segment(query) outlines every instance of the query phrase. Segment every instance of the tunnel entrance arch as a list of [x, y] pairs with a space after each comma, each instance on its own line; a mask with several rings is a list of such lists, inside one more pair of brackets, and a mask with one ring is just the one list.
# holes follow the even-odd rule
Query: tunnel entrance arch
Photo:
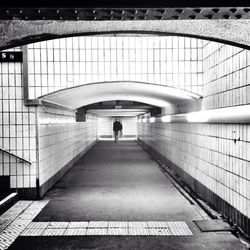
[[12, 21], [1, 21], [0, 36], [0, 49], [4, 49], [46, 40], [67, 37], [83, 35], [96, 35], [109, 34], [128, 33], [143, 34], [166, 35], [172, 35], [192, 37], [233, 45], [249, 49], [250, 43], [250, 38], [249, 34], [250, 26], [250, 22], [248, 19], [244, 20], [201, 20], [163, 20], [131, 21], [127, 20], [126, 23], [118, 21], [64, 21], [53, 20], [49, 21], [44, 20], [34, 21], [10, 20]]

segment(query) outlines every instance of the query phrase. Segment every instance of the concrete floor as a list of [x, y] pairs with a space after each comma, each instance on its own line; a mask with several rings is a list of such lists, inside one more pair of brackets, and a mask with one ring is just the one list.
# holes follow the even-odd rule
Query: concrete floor
[[193, 236], [107, 236], [35, 237], [19, 237], [9, 249], [104, 249], [198, 249], [245, 249], [241, 242], [229, 232], [201, 232], [191, 220], [198, 219], [203, 219], [199, 212], [183, 197], [170, 181], [160, 170], [157, 165], [141, 147], [135, 142], [121, 142], [117, 143], [104, 141], [96, 144], [85, 156], [81, 158], [69, 172], [49, 191], [44, 199], [49, 199], [50, 201], [35, 219], [35, 221], [154, 221], [185, 221], [193, 233]]

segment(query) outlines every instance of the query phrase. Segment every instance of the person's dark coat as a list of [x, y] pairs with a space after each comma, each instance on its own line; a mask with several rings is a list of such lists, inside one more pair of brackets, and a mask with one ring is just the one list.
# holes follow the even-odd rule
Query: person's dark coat
[[113, 124], [113, 129], [116, 133], [116, 131], [121, 131], [122, 130], [122, 126], [120, 122], [119, 121], [115, 121]]

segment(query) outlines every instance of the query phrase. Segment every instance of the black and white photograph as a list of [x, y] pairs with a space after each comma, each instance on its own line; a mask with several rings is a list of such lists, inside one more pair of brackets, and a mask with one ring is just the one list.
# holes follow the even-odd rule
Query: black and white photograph
[[250, 250], [250, 1], [152, 0], [0, 0], [0, 250], [229, 250]]

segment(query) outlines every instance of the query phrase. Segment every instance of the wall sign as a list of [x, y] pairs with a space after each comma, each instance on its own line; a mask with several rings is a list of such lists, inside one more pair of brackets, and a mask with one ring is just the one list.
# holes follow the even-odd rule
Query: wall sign
[[21, 62], [23, 61], [23, 57], [22, 52], [0, 52], [0, 62]]

